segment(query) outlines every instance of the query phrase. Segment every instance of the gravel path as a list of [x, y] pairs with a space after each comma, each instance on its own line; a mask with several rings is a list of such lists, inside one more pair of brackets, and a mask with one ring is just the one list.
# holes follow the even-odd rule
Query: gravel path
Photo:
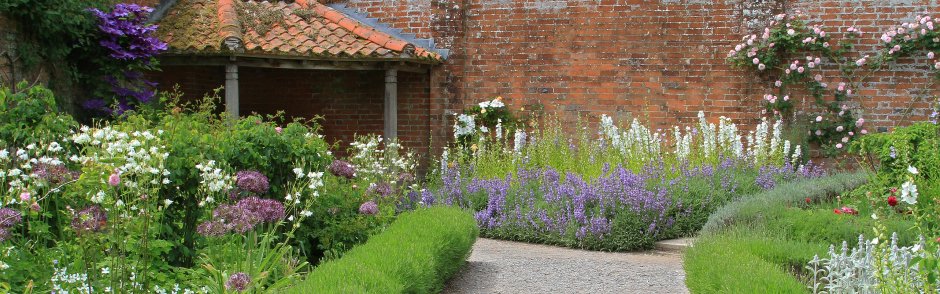
[[480, 238], [476, 241], [472, 253], [464, 267], [449, 281], [443, 293], [689, 293], [684, 283], [685, 274], [682, 269], [681, 255], [677, 253], [651, 252], [641, 253], [617, 253], [586, 251], [557, 247]]

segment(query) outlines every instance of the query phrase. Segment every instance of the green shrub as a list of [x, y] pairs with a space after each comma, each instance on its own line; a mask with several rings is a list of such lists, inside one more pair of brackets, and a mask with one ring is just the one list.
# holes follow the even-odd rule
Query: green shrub
[[823, 254], [828, 246], [820, 243], [809, 243], [768, 236], [758, 232], [748, 230], [730, 232], [719, 235], [712, 235], [701, 238], [684, 255], [684, 268], [687, 274], [686, 284], [692, 293], [798, 293], [807, 292], [807, 287], [791, 273], [799, 269], [816, 254]]
[[21, 90], [15, 92], [4, 86], [0, 86], [0, 144], [6, 143], [7, 147], [25, 146], [32, 143], [47, 142], [60, 139], [68, 134], [77, 124], [70, 116], [59, 113], [53, 92], [41, 86], [27, 87], [26, 82], [18, 84], [17, 88]]
[[768, 219], [776, 218], [785, 213], [787, 207], [793, 207], [805, 204], [807, 197], [813, 202], [819, 202], [832, 198], [840, 193], [853, 189], [866, 181], [866, 174], [862, 173], [840, 174], [827, 177], [791, 183], [779, 186], [771, 190], [751, 196], [745, 197], [738, 201], [733, 202], [719, 209], [712, 214], [702, 229], [702, 233], [713, 233], [729, 227], [751, 224], [762, 224]]
[[292, 293], [437, 293], [443, 288], [443, 283], [461, 267], [478, 235], [475, 219], [468, 213], [460, 209], [451, 207], [434, 207], [404, 213], [383, 232], [373, 237], [366, 243], [350, 250], [342, 258], [326, 262], [317, 267], [302, 284], [292, 289]]

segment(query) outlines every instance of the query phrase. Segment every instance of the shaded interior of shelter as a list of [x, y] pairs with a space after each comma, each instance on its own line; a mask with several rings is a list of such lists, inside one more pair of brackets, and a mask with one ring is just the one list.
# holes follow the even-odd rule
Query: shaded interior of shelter
[[[307, 119], [321, 117], [318, 123], [328, 143], [338, 143], [334, 151], [339, 156], [345, 156], [347, 148], [357, 135], [372, 134], [382, 134], [384, 125], [383, 115], [384, 103], [384, 71], [377, 71], [279, 69], [239, 67], [240, 112], [242, 116], [254, 113], [265, 115], [283, 111], [288, 120], [295, 118]], [[403, 145], [420, 154], [427, 154], [430, 136], [429, 103], [430, 94], [429, 77], [427, 73], [400, 72], [398, 74], [398, 136]], [[177, 85], [184, 101], [194, 101], [212, 93], [223, 86], [225, 81], [224, 66], [164, 66], [161, 73], [154, 74], [152, 78], [159, 83], [159, 90], [171, 90]], [[219, 112], [224, 111], [224, 99], [220, 99]], [[225, 92], [220, 90], [219, 97]]]

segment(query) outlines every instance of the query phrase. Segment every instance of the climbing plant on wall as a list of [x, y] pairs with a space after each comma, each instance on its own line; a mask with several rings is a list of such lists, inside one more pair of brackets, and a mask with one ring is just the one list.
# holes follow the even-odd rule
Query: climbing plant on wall
[[830, 155], [842, 153], [851, 141], [867, 133], [864, 118], [858, 117], [858, 110], [852, 100], [858, 98], [858, 93], [853, 90], [861, 88], [866, 79], [878, 72], [890, 70], [890, 63], [902, 57], [924, 55], [930, 62], [929, 69], [935, 78], [924, 85], [923, 92], [932, 89], [940, 66], [934, 52], [940, 48], [940, 33], [934, 27], [934, 20], [929, 16], [919, 14], [912, 23], [904, 23], [883, 33], [874, 52], [859, 52], [856, 48], [857, 41], [867, 35], [855, 27], [848, 28], [841, 39], [836, 41], [819, 25], [810, 25], [802, 14], [787, 15], [779, 14], [760, 33], [748, 35], [728, 53], [728, 61], [737, 66], [756, 71], [760, 77], [772, 83], [772, 92], [763, 96], [767, 113], [792, 118], [794, 95], [809, 94], [817, 107], [808, 110], [809, 127], [808, 134], [810, 141], [817, 143]]

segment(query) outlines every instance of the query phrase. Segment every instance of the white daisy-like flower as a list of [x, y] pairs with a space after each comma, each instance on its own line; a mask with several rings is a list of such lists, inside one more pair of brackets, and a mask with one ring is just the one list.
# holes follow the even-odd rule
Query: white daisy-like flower
[[912, 174], [919, 174], [919, 172], [917, 168], [912, 166], [909, 166], [907, 169], [908, 172]]

